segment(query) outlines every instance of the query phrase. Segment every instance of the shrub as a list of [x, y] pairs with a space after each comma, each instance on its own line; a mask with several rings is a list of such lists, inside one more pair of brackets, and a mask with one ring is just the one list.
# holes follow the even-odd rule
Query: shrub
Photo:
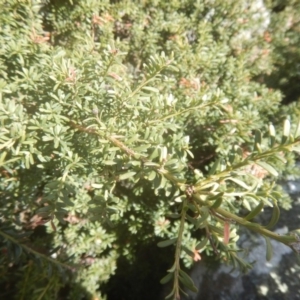
[[[160, 247], [171, 246], [165, 254], [175, 253], [174, 261], [161, 283], [173, 281], [170, 298], [178, 298], [182, 288], [196, 289], [184, 269], [205, 255], [212, 255], [245, 271], [250, 267], [237, 252], [238, 227], [243, 226], [263, 235], [267, 242], [267, 259], [271, 257], [269, 238], [274, 238], [299, 251], [299, 238], [297, 234], [280, 236], [270, 231], [279, 217], [279, 206], [289, 208], [291, 200], [276, 183], [277, 179], [297, 174], [294, 168], [300, 133], [298, 102], [286, 107], [281, 106], [282, 95], [278, 90], [268, 88], [264, 83], [266, 74], [271, 76], [281, 52], [270, 39], [269, 30], [273, 16], [270, 3], [250, 6], [246, 1], [141, 1], [137, 3], [126, 1], [2, 1], [0, 67], [0, 110], [1, 234], [2, 259], [1, 270], [4, 293], [12, 299], [82, 299], [88, 297], [102, 300], [101, 289], [116, 270], [118, 257], [133, 263], [141, 246], [155, 242]], [[267, 206], [274, 207], [270, 224], [259, 224], [252, 220]], [[274, 28], [274, 40], [281, 42], [280, 34]], [[290, 14], [281, 17], [283, 23]], [[165, 261], [157, 259], [157, 265]]]

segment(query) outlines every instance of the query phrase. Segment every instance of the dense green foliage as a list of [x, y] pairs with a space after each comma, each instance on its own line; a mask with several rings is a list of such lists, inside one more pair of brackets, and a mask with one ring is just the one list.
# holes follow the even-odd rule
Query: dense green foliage
[[[294, 167], [300, 137], [298, 91], [288, 85], [299, 79], [299, 32], [300, 16], [299, 1], [289, 1], [283, 6], [271, 1], [250, 5], [245, 0], [167, 1], [102, 1], [92, 0], [76, 1], [0, 0], [0, 175], [1, 297], [12, 299], [105, 299], [104, 285], [120, 266], [134, 263], [148, 244], [158, 243], [162, 254], [154, 259], [153, 264], [170, 268], [162, 282], [172, 281], [170, 298], [177, 298], [182, 288], [196, 289], [184, 270], [204, 255], [213, 256], [245, 271], [250, 267], [237, 252], [238, 226], [244, 226], [263, 235], [267, 239], [274, 238], [299, 251], [299, 238], [297, 234], [279, 236], [271, 231], [279, 216], [279, 206], [289, 209], [291, 200], [275, 181], [298, 174]], [[273, 207], [273, 214], [269, 224], [256, 224], [255, 217], [267, 206]], [[147, 254], [139, 270], [154, 272], [155, 267], [147, 262]], [[288, 105], [281, 106], [284, 95], [287, 102], [295, 101]], [[267, 246], [267, 258], [271, 258], [272, 250]], [[122, 295], [131, 299], [135, 296]]]

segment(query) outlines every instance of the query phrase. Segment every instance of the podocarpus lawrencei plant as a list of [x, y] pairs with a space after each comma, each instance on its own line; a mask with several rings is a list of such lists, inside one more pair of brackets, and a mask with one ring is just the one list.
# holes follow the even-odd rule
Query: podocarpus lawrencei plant
[[[271, 259], [272, 252], [270, 238], [282, 242], [299, 253], [299, 236], [296, 232], [281, 236], [271, 230], [280, 217], [280, 207], [289, 208], [291, 200], [276, 183], [277, 179], [298, 174], [293, 167], [300, 148], [299, 105], [295, 102], [289, 106], [281, 107], [282, 94], [275, 87], [269, 89], [263, 79], [274, 74], [279, 51], [280, 34], [295, 28], [288, 24], [290, 14], [277, 16], [271, 3], [239, 1], [95, 1], [33, 1], [1, 0], [0, 25], [0, 188], [1, 283], [3, 296], [12, 299], [60, 299], [62, 291], [67, 294], [64, 299], [104, 299], [100, 289], [116, 270], [119, 256], [134, 262], [136, 245], [158, 241], [158, 247], [167, 247], [174, 260], [161, 283], [171, 282], [170, 299], [178, 299], [185, 288], [197, 290], [185, 269], [204, 255], [210, 255], [245, 271], [251, 266], [244, 261], [237, 244], [239, 227], [243, 226], [264, 236], [266, 240], [266, 258]], [[258, 224], [255, 218], [266, 207], [274, 208], [269, 224]], [[279, 18], [284, 26], [277, 30], [272, 19]], [[294, 13], [292, 23], [299, 22], [299, 14]]]

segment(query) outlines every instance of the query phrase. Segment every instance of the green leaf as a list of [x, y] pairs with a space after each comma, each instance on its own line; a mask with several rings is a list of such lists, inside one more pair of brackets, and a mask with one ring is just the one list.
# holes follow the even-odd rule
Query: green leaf
[[295, 129], [294, 137], [297, 138], [300, 136], [300, 119], [297, 124], [296, 131]]
[[2, 151], [2, 153], [0, 157], [0, 164], [1, 166], [4, 161], [7, 154], [7, 151]]
[[16, 245], [14, 249], [14, 253], [15, 251], [14, 256], [15, 254], [14, 260], [19, 261], [17, 260], [21, 257], [22, 253], [22, 248], [20, 246]]
[[196, 249], [197, 250], [199, 250], [205, 247], [208, 241], [208, 239], [206, 236], [204, 239], [197, 244]]
[[167, 146], [166, 148], [165, 146], [161, 148], [160, 151], [160, 162], [162, 162], [166, 161], [167, 157]]
[[274, 155], [274, 159], [275, 158], [281, 162], [285, 164], [286, 162], [287, 164], [287, 161], [283, 155], [281, 154], [283, 153], [277, 153]]
[[165, 163], [165, 166], [168, 166], [173, 164], [177, 164], [178, 163], [178, 159], [174, 159], [176, 158], [172, 159], [171, 159]]
[[[212, 188], [212, 190], [216, 190], [219, 186], [220, 184], [216, 182], [212, 181], [207, 183], [202, 186], [200, 186], [202, 185], [196, 186], [195, 190], [198, 191], [204, 190], [210, 188]], [[198, 182], [201, 183], [202, 179]]]
[[224, 233], [223, 228], [218, 227], [213, 225], [208, 225], [210, 231], [212, 231], [216, 233], [221, 236], [223, 236]]
[[275, 126], [274, 128], [273, 124], [270, 123], [269, 126], [269, 135], [273, 137], [277, 136], [276, 135]]
[[207, 201], [208, 199], [210, 201], [215, 200], [223, 196], [224, 194], [224, 192], [219, 192], [221, 193], [218, 193], [214, 195], [210, 195], [207, 197]]
[[187, 288], [196, 293], [197, 291], [198, 293], [198, 290], [194, 284], [192, 280], [189, 276], [189, 275], [184, 272], [184, 271], [180, 269], [179, 272], [180, 276], [179, 277], [180, 280]]
[[119, 180], [124, 180], [132, 177], [137, 173], [135, 172], [129, 172], [119, 175]]
[[209, 171], [208, 176], [214, 175], [219, 168], [220, 167], [221, 159], [222, 158], [218, 158], [213, 164]]
[[287, 118], [284, 122], [283, 132], [283, 136], [288, 137], [290, 133], [290, 129], [291, 125], [290, 127], [290, 122]]
[[173, 278], [174, 274], [175, 273], [169, 273], [164, 277], [160, 280], [161, 285], [162, 284], [164, 284], [168, 282]]
[[269, 128], [270, 142], [270, 147], [273, 147], [275, 144], [276, 139], [276, 135], [275, 126], [274, 128], [273, 124], [269, 124]]
[[103, 187], [103, 184], [92, 183], [91, 186], [94, 188], [99, 189]]
[[211, 208], [215, 209], [219, 207], [221, 206], [219, 205], [221, 205], [223, 201], [223, 197], [221, 195], [220, 197], [215, 200], [215, 201], [211, 206]]
[[115, 161], [108, 160], [101, 162], [105, 165], [114, 165], [117, 163]]
[[200, 228], [200, 227], [203, 223], [203, 222], [207, 220], [209, 216], [209, 211], [207, 207], [205, 207], [201, 209], [201, 217], [197, 219], [197, 222], [196, 229]]
[[156, 176], [156, 172], [155, 171], [151, 171], [149, 175], [148, 176], [148, 180], [150, 181], [154, 180]]
[[245, 208], [249, 211], [251, 211], [251, 207], [249, 201], [247, 199], [243, 199], [243, 202], [242, 203]]
[[174, 297], [175, 292], [174, 287], [171, 292], [164, 298], [166, 299], [170, 299], [173, 295]]
[[293, 146], [292, 151], [294, 151], [298, 153], [300, 153], [300, 145], [296, 145], [298, 146]]
[[190, 150], [186, 149], [185, 150], [191, 158], [194, 158], [194, 155]]
[[283, 144], [287, 143], [288, 139], [289, 139], [290, 131], [290, 122], [287, 118], [284, 122], [283, 130], [283, 134], [281, 143]]
[[[156, 147], [153, 151], [149, 158], [149, 160], [153, 160], [155, 158], [159, 156], [159, 154], [158, 147]], [[149, 165], [147, 164], [151, 162], [146, 162], [145, 165]], [[156, 163], [155, 165], [157, 165]]]
[[262, 135], [260, 130], [256, 130], [255, 133], [255, 145], [256, 149], [260, 152], [260, 148], [261, 148], [260, 146], [262, 142]]
[[181, 215], [176, 213], [173, 213], [165, 215], [169, 218], [174, 218], [175, 219], [180, 218]]
[[233, 182], [247, 190], [251, 189], [250, 188], [247, 184], [240, 180], [236, 178], [230, 177], [231, 178], [226, 179], [231, 181]]
[[245, 220], [249, 220], [248, 221], [252, 219], [260, 213], [264, 207], [264, 203], [265, 202], [261, 201], [260, 202], [246, 217], [244, 217]]
[[182, 248], [183, 251], [187, 253], [187, 254], [193, 258], [194, 256], [194, 252], [190, 250], [190, 249], [183, 245]]
[[167, 182], [167, 180], [162, 174], [161, 177], [160, 183], [158, 188], [161, 189], [162, 189], [166, 186]]
[[264, 236], [266, 243], [266, 260], [269, 261], [272, 259], [273, 254], [273, 250], [271, 242], [269, 237]]
[[255, 162], [255, 163], [263, 168], [268, 171], [271, 175], [276, 176], [280, 175], [279, 174], [274, 167], [269, 164], [265, 162], [259, 161]]
[[163, 248], [161, 247], [166, 247], [172, 245], [177, 241], [177, 237], [175, 238], [173, 238], [168, 240], [162, 241], [157, 244], [157, 246]]
[[174, 272], [176, 268], [176, 264], [175, 262], [171, 268], [166, 271], [170, 272]]
[[50, 278], [52, 274], [53, 270], [52, 269], [52, 264], [50, 263], [48, 263], [48, 267], [47, 270], [48, 268], [47, 272], [47, 276]]
[[159, 93], [159, 90], [156, 88], [148, 86], [144, 86], [142, 89], [142, 90], [151, 91], [149, 92]]
[[272, 216], [268, 224], [268, 225], [265, 226], [265, 228], [270, 229], [274, 227], [278, 221], [280, 217], [280, 210], [278, 206], [276, 201], [274, 201], [273, 204]]
[[43, 136], [42, 139], [44, 141], [50, 141], [54, 139], [54, 137], [50, 136]]
[[145, 161], [144, 166], [155, 167], [159, 167], [159, 164], [157, 163], [152, 162], [148, 161], [150, 162], [146, 162]]

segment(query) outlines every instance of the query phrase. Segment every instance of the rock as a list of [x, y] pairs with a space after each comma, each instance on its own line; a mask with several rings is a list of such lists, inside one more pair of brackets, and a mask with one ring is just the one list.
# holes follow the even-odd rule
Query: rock
[[[195, 264], [190, 274], [199, 290], [198, 294], [188, 292], [188, 297], [182, 297], [183, 300], [286, 300], [295, 300], [300, 299], [300, 259], [290, 248], [278, 242], [272, 240], [273, 252], [273, 256], [270, 262], [266, 261], [266, 256], [265, 239], [241, 227], [239, 246], [248, 250], [246, 260], [250, 262], [256, 261], [253, 267], [247, 274], [241, 274], [237, 269], [232, 272], [232, 267], [219, 263], [213, 265], [213, 267], [208, 263], [204, 261]], [[287, 187], [294, 201], [292, 208], [288, 211], [282, 210], [280, 220], [275, 230], [278, 234], [285, 234], [290, 231], [300, 228], [300, 203], [299, 198], [300, 184], [296, 182], [288, 182]], [[271, 214], [271, 210], [266, 210], [263, 218], [269, 218]]]

